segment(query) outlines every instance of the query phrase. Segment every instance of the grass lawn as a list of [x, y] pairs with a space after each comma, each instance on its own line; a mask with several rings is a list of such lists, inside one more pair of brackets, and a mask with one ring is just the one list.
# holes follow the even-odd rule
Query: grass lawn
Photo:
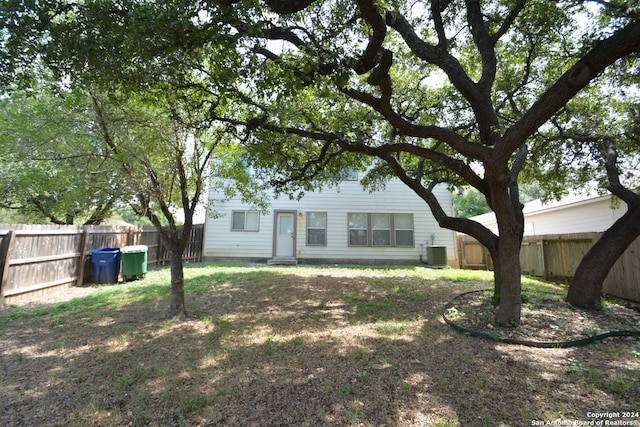
[[[125, 284], [98, 287], [87, 296], [48, 306], [8, 307], [0, 310], [0, 425], [7, 426], [402, 426], [530, 426], [554, 420], [588, 421], [606, 412], [628, 413], [627, 421], [637, 421], [640, 403], [640, 341], [634, 337], [618, 338], [580, 348], [544, 349], [504, 344], [456, 333], [440, 317], [446, 303], [462, 292], [491, 287], [492, 273], [456, 270], [436, 270], [419, 267], [273, 267], [261, 265], [191, 264], [185, 268], [188, 320], [174, 321], [163, 319], [169, 298], [169, 269], [150, 271], [145, 279]], [[556, 286], [525, 277], [524, 288], [560, 291]]]

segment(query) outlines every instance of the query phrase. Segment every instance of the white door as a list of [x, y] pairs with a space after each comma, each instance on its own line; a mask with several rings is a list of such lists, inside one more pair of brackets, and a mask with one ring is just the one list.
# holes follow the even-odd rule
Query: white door
[[277, 216], [276, 246], [275, 257], [294, 257], [294, 213], [278, 213]]

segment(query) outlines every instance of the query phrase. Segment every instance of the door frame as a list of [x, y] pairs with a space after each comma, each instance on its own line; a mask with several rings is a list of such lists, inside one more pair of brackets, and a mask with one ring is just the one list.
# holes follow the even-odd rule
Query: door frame
[[274, 210], [273, 224], [272, 247], [272, 257], [276, 258], [277, 249], [278, 227], [278, 216], [281, 214], [291, 214], [293, 218], [293, 242], [292, 253], [291, 257], [296, 259], [297, 249], [298, 214], [297, 210]]

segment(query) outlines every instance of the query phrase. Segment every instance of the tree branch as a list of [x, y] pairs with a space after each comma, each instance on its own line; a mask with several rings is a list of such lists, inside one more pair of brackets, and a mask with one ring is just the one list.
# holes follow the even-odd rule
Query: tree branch
[[518, 0], [507, 16], [504, 20], [501, 26], [496, 33], [492, 36], [494, 44], [508, 31], [511, 26], [526, 4], [526, 0]]
[[494, 49], [495, 43], [495, 39], [489, 35], [485, 25], [479, 1], [475, 0], [466, 0], [467, 20], [473, 38], [482, 59], [482, 76], [479, 82], [479, 86], [484, 93], [490, 90], [496, 75], [497, 60]]
[[301, 11], [312, 4], [316, 0], [267, 0], [265, 1], [271, 10], [276, 13], [284, 15], [291, 14]]
[[445, 2], [447, 3], [442, 5], [441, 0], [433, 0], [431, 4], [431, 10], [432, 18], [434, 23], [434, 27], [438, 36], [438, 45], [440, 48], [447, 49], [447, 40], [442, 17], [442, 13], [446, 8], [449, 2]]
[[507, 130], [501, 140], [500, 149], [497, 155], [508, 158], [513, 151], [524, 143], [526, 139], [570, 101], [580, 90], [586, 86], [608, 66], [628, 54], [640, 52], [640, 21], [636, 21], [629, 24], [609, 37], [599, 42], [570, 69], [561, 76], [531, 107], [516, 123]]
[[[398, 13], [387, 13], [387, 23], [398, 32], [412, 52], [420, 59], [428, 63], [436, 65], [447, 75], [452, 83], [467, 101], [473, 110], [480, 128], [480, 137], [483, 144], [489, 146], [494, 145], [494, 139], [491, 128], [498, 125], [497, 118], [490, 98], [490, 86], [491, 80], [487, 77], [481, 85], [475, 83], [466, 73], [458, 60], [441, 45], [435, 46], [429, 44], [420, 38], [405, 17]], [[485, 57], [491, 53], [484, 53]], [[485, 75], [491, 76], [491, 72]]]
[[386, 23], [375, 4], [372, 0], [356, 0], [363, 18], [372, 27], [372, 33], [369, 39], [366, 49], [353, 67], [354, 71], [359, 74], [363, 74], [374, 68], [380, 61], [380, 53], [386, 34]]
[[432, 183], [426, 187], [419, 181], [410, 177], [394, 155], [387, 153], [380, 157], [391, 167], [397, 177], [417, 194], [421, 198], [427, 203], [435, 219], [441, 227], [461, 232], [476, 237], [483, 244], [488, 247], [494, 247], [497, 241], [497, 236], [491, 231], [477, 222], [464, 218], [452, 217], [446, 214], [440, 203], [435, 196], [433, 192], [436, 182]]
[[440, 152], [427, 148], [407, 143], [398, 143], [386, 144], [378, 146], [371, 146], [363, 142], [350, 142], [343, 139], [337, 141], [345, 150], [363, 153], [383, 159], [392, 154], [407, 153], [413, 154], [421, 159], [428, 159], [438, 164], [443, 166], [448, 170], [460, 176], [471, 185], [485, 194], [488, 190], [486, 183], [465, 163]]
[[605, 152], [605, 167], [609, 184], [607, 188], [610, 192], [622, 200], [629, 205], [633, 203], [640, 203], [640, 195], [624, 187], [620, 181], [619, 176], [619, 171], [617, 165], [617, 147], [613, 139], [609, 137], [605, 137], [603, 141]]
[[453, 130], [436, 126], [427, 126], [417, 125], [405, 119], [393, 110], [388, 99], [377, 98], [367, 93], [351, 88], [341, 88], [341, 92], [354, 99], [368, 105], [378, 112], [393, 126], [400, 131], [400, 134], [420, 138], [432, 138], [444, 142], [463, 155], [477, 159], [482, 160], [490, 156], [490, 150], [482, 145], [471, 143]]

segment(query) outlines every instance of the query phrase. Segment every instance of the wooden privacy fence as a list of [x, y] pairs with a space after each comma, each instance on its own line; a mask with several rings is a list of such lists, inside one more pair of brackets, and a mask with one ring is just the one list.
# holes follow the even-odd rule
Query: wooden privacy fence
[[[148, 247], [147, 264], [150, 268], [170, 263], [170, 252], [160, 242], [159, 234], [154, 227], [92, 226], [0, 225], [0, 305], [22, 298], [32, 298], [42, 296], [69, 286], [79, 286], [85, 283], [91, 283], [93, 279], [93, 267], [91, 261], [91, 251], [95, 249], [121, 247], [135, 245], [144, 245]], [[204, 225], [195, 225], [190, 236], [190, 241], [183, 255], [183, 260], [198, 262], [202, 260], [202, 249]]]
[[[574, 234], [530, 236], [524, 236], [520, 254], [521, 269], [524, 274], [542, 277], [546, 280], [569, 283], [582, 259], [586, 253], [602, 235], [602, 233], [578, 233]], [[618, 297], [640, 302], [640, 238], [634, 241], [612, 268], [603, 284], [603, 292]], [[475, 239], [466, 235], [458, 235], [458, 251], [461, 267], [469, 269], [473, 268], [492, 269], [493, 265], [487, 249]]]

